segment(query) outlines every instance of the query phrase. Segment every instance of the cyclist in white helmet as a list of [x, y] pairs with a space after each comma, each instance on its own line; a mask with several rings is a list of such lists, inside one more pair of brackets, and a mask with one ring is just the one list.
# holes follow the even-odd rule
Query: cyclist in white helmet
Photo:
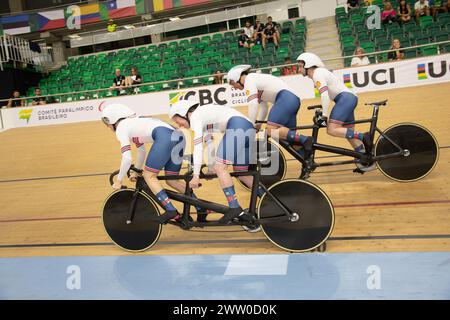
[[[214, 170], [218, 177], [222, 188], [228, 202], [230, 209], [218, 222], [226, 223], [235, 218], [246, 219], [246, 215], [244, 211], [241, 207], [236, 197], [233, 181], [227, 169], [227, 165], [233, 165], [234, 171], [248, 171], [249, 164], [254, 163], [253, 154], [256, 131], [248, 118], [234, 108], [212, 104], [199, 106], [198, 102], [190, 100], [180, 100], [171, 106], [169, 112], [169, 117], [180, 126], [194, 131], [194, 145], [193, 164], [194, 168], [193, 177], [190, 182], [191, 188], [197, 188], [199, 185], [199, 176], [203, 160], [203, 142], [207, 143], [209, 149], [212, 144], [212, 133], [217, 132], [224, 133], [222, 140], [219, 145], [215, 158]], [[244, 176], [238, 178], [245, 184], [251, 187], [253, 182], [253, 176]], [[258, 191], [258, 196], [262, 196], [264, 192], [261, 187]]]
[[[297, 61], [299, 64], [299, 70], [302, 75], [312, 79], [321, 96], [322, 111], [322, 115], [318, 122], [323, 126], [327, 128], [327, 133], [332, 136], [346, 138], [355, 150], [359, 152], [365, 152], [365, 146], [369, 143], [368, 135], [354, 130], [355, 125], [345, 123], [355, 121], [354, 111], [358, 103], [358, 99], [357, 95], [344, 85], [344, 83], [330, 71], [326, 69], [324, 64], [318, 56], [312, 53], [303, 53], [298, 56]], [[358, 167], [362, 170], [368, 171], [374, 169], [373, 165], [368, 167], [358, 164]], [[331, 112], [329, 112], [331, 100], [335, 102]]]
[[[103, 108], [102, 113], [102, 120], [110, 129], [114, 131], [121, 146], [122, 159], [119, 173], [117, 179], [113, 185], [113, 189], [120, 189], [124, 178], [132, 163], [131, 147], [131, 143], [134, 143], [138, 149], [137, 157], [136, 168], [141, 169], [145, 161], [143, 177], [150, 188], [166, 211], [158, 220], [163, 223], [170, 219], [176, 218], [178, 214], [176, 209], [171, 202], [157, 178], [158, 172], [164, 168], [166, 175], [178, 175], [181, 168], [182, 159], [185, 143], [184, 135], [168, 124], [156, 118], [144, 117], [137, 117], [135, 112], [126, 106], [121, 104], [111, 104]], [[185, 192], [185, 182], [176, 180], [167, 180], [167, 184], [180, 192]], [[153, 143], [146, 160], [145, 159], [146, 153], [144, 143]], [[198, 214], [198, 219], [203, 220], [206, 216], [205, 211], [197, 208]], [[129, 180], [135, 181], [137, 176], [136, 173], [132, 172]]]
[[[290, 87], [281, 79], [271, 75], [260, 73], [249, 73], [251, 65], [238, 65], [229, 70], [227, 75], [228, 83], [237, 90], [246, 90], [247, 98], [249, 119], [255, 124], [255, 120], [264, 121], [268, 113], [267, 125], [268, 133], [273, 137], [276, 131], [280, 139], [286, 140], [294, 145], [297, 150], [302, 146], [308, 151], [311, 149], [313, 141], [311, 137], [302, 135], [295, 130], [289, 128], [297, 127], [297, 116], [301, 103], [300, 99]], [[273, 103], [270, 112], [268, 112], [268, 102]], [[261, 124], [256, 124], [255, 127], [260, 130]]]

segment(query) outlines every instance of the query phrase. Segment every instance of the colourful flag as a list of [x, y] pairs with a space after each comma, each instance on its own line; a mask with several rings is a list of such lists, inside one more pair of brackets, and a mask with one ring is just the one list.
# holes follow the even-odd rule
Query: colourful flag
[[102, 20], [114, 19], [136, 15], [136, 11], [135, 0], [111, 0], [100, 4], [100, 12]]
[[101, 21], [100, 8], [99, 3], [94, 3], [96, 4], [91, 4], [79, 6], [80, 10], [73, 10], [69, 13], [66, 8], [65, 13], [65, 18], [66, 22], [69, 17], [76, 16], [74, 17], [80, 16], [80, 23], [83, 24], [97, 22]]
[[208, 2], [210, 2], [213, 0], [151, 0], [150, 3], [150, 12], [156, 11], [161, 11], [169, 9], [182, 7], [185, 6], [195, 5]]
[[16, 34], [22, 34], [31, 32], [31, 29], [29, 23], [29, 15], [22, 14], [22, 15], [9, 16], [3, 17], [1, 18], [0, 22], [2, 25], [4, 35], [5, 34], [13, 35]]
[[56, 10], [50, 11], [40, 12], [33, 14], [30, 18], [30, 23], [31, 31], [42, 31], [61, 28], [65, 28], [64, 9]]

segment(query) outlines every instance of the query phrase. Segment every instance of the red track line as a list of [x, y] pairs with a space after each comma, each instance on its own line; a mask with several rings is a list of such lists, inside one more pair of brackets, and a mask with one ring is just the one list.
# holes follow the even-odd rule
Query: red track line
[[376, 203], [356, 204], [338, 205], [334, 205], [335, 208], [342, 208], [357, 207], [386, 206], [391, 206], [412, 205], [431, 204], [450, 203], [450, 200], [431, 200], [429, 201], [421, 201], [401, 202], [396, 202]]
[[[334, 205], [335, 208], [342, 208], [363, 207], [369, 207], [392, 206], [412, 205], [433, 204], [441, 204], [450, 203], [450, 200], [431, 200], [429, 201], [424, 201], [402, 202], [396, 202], [376, 203], [352, 204]], [[102, 216], [82, 216], [78, 217], [71, 217], [49, 218], [36, 218], [26, 219], [4, 220], [0, 220], [0, 223], [28, 222], [43, 221], [71, 220], [94, 219], [100, 219]], [[195, 212], [192, 213], [195, 214]]]
[[102, 217], [100, 216], [82, 216], [80, 217], [70, 217], [50, 218], [34, 218], [26, 219], [6, 220], [0, 220], [0, 223], [5, 223], [22, 222], [26, 222], [45, 221], [49, 221], [64, 220], [68, 220], [87, 219], [98, 219]]

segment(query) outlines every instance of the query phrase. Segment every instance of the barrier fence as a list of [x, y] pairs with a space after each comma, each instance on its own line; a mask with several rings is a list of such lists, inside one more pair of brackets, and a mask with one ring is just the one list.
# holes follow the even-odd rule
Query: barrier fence
[[[143, 82], [145, 83], [129, 86], [129, 91], [134, 91], [134, 88], [153, 87], [160, 87], [159, 90], [149, 90], [151, 91], [180, 90], [189, 87], [193, 87], [203, 85], [207, 85], [215, 75], [209, 75], [199, 76], [153, 82]], [[76, 101], [70, 97], [82, 95], [79, 100], [96, 99], [110, 97], [114, 96], [110, 88], [97, 89], [71, 92], [58, 94], [52, 94], [39, 96], [39, 98], [53, 98], [57, 102], [67, 102]], [[404, 51], [418, 49], [425, 47], [436, 47], [439, 54], [441, 50], [439, 46], [450, 43], [450, 40], [447, 41], [437, 42], [428, 44], [411, 46], [400, 49]], [[279, 72], [282, 68], [295, 65], [296, 63], [291, 64], [275, 65], [275, 66], [253, 69], [258, 72], [269, 73]], [[371, 53], [367, 53], [366, 56], [375, 57], [377, 63], [378, 63], [380, 55], [396, 51], [398, 50], [384, 50]], [[355, 57], [355, 55], [343, 56], [326, 59], [324, 61], [325, 63], [329, 61], [349, 59]], [[38, 97], [36, 96], [30, 96], [28, 97], [23, 97], [11, 100], [25, 100], [29, 106], [33, 99]], [[0, 106], [5, 106], [10, 99], [0, 100]], [[177, 86], [171, 86], [170, 83], [175, 83]], [[140, 91], [149, 92], [146, 90], [138, 90]], [[225, 76], [226, 72], [220, 75]], [[206, 78], [206, 82], [202, 80]]]

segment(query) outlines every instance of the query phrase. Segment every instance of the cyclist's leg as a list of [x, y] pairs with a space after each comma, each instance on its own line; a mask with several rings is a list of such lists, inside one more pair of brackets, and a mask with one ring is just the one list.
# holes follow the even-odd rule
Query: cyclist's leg
[[[236, 123], [232, 120], [237, 117], [232, 117], [228, 122], [226, 131], [218, 147], [216, 157], [216, 161], [214, 165], [214, 169], [219, 179], [219, 182], [223, 190], [228, 202], [230, 208], [235, 208], [240, 207], [235, 195], [234, 186], [233, 181], [228, 171], [228, 165], [233, 164], [234, 154], [235, 154], [236, 146], [237, 139], [235, 139], [236, 133], [239, 128], [235, 128]], [[242, 118], [243, 120], [247, 119]]]
[[293, 130], [288, 129], [296, 126], [296, 119], [301, 103], [299, 98], [288, 90], [283, 90], [278, 93], [276, 100], [269, 113], [267, 124], [268, 133], [271, 135], [280, 139], [296, 142], [304, 142], [306, 138], [305, 136], [299, 135]]
[[165, 127], [158, 127], [153, 130], [152, 137], [154, 141], [147, 158], [143, 175], [148, 186], [158, 199], [167, 212], [167, 219], [163, 218], [163, 220], [174, 218], [177, 214], [176, 209], [171, 202], [162, 186], [157, 178], [159, 172], [166, 164], [170, 160], [172, 151], [170, 147], [171, 138], [173, 130]]
[[292, 143], [294, 148], [303, 156], [303, 151], [301, 148], [302, 144], [305, 148], [310, 149], [312, 145], [312, 138], [301, 134], [296, 130], [289, 129], [297, 126], [297, 122], [296, 118], [301, 104], [300, 100], [296, 95], [286, 90], [282, 90], [278, 95], [276, 100], [269, 113], [267, 125], [268, 132], [271, 137], [275, 139], [282, 139]]
[[[182, 132], [177, 130], [178, 131], [173, 131], [171, 141], [167, 143], [171, 150], [171, 156], [167, 163], [164, 166], [165, 175], [178, 175], [181, 169], [185, 144], [185, 140], [184, 136]], [[179, 192], [184, 194], [186, 187], [186, 182], [182, 180], [166, 180], [166, 183], [171, 187], [175, 189]], [[205, 221], [206, 218], [206, 210], [200, 207], [196, 207], [197, 214], [204, 214], [205, 216], [202, 216], [199, 220], [199, 216], [197, 216], [197, 221], [201, 220]], [[192, 197], [197, 198], [193, 191], [191, 194]]]
[[[239, 137], [235, 144], [235, 153], [233, 159], [233, 172], [248, 172], [250, 164], [256, 164], [256, 153], [254, 152], [256, 149], [256, 142], [255, 138], [256, 132], [250, 122], [246, 121], [242, 121], [238, 126], [244, 130], [241, 135], [238, 131], [237, 136]], [[248, 176], [239, 176], [238, 179], [251, 189], [252, 187], [254, 178], [250, 175]], [[259, 186], [257, 195], [260, 197], [264, 194], [264, 190]], [[242, 139], [243, 136], [246, 139]]]
[[[242, 151], [245, 150], [245, 144], [250, 142], [249, 137], [244, 135], [251, 134], [254, 141], [254, 129], [252, 124], [247, 119], [240, 117], [232, 117], [228, 122], [226, 131], [220, 143], [217, 152], [216, 161], [214, 168], [230, 208], [230, 211], [223, 216], [219, 221], [222, 222], [227, 222], [234, 218], [238, 217], [244, 213], [237, 199], [233, 181], [227, 167], [228, 165], [237, 164], [239, 157], [242, 157]], [[237, 167], [241, 170], [248, 170], [249, 162], [245, 161]]]
[[354, 125], [350, 126], [346, 126], [345, 123], [354, 120], [354, 111], [356, 107], [358, 102], [358, 98], [354, 94], [347, 92], [341, 92], [335, 99], [335, 105], [332, 110], [328, 124], [327, 131], [328, 134], [336, 137], [347, 138], [354, 148], [361, 149], [362, 142], [364, 137], [363, 133], [358, 132], [354, 130]]

